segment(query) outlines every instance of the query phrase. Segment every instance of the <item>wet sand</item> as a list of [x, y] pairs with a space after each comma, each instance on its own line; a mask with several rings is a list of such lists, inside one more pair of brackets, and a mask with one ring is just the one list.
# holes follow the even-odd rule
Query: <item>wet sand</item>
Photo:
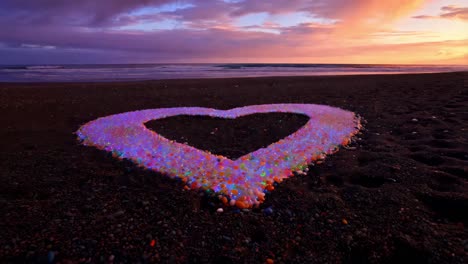
[[[220, 79], [188, 80], [164, 80], [126, 83], [0, 84], [0, 167], [0, 262], [151, 262], [174, 263], [264, 263], [268, 258], [277, 263], [320, 263], [329, 262], [380, 263], [410, 262], [417, 263], [467, 263], [468, 255], [468, 73], [444, 73], [438, 74]], [[295, 176], [280, 183], [260, 207], [246, 211], [226, 206], [223, 213], [215, 213], [222, 204], [214, 196], [197, 190], [185, 191], [183, 183], [136, 167], [131, 162], [116, 160], [103, 151], [80, 145], [73, 133], [83, 124], [99, 117], [135, 110], [164, 107], [197, 106], [225, 109], [246, 105], [270, 103], [306, 103], [325, 104], [356, 112], [364, 119], [364, 129], [350, 146], [327, 158], [324, 163], [310, 167], [308, 174]], [[174, 117], [147, 123], [148, 127], [169, 138], [234, 158], [259, 148], [293, 132], [306, 121], [302, 115], [251, 115], [234, 122], [203, 117]]]

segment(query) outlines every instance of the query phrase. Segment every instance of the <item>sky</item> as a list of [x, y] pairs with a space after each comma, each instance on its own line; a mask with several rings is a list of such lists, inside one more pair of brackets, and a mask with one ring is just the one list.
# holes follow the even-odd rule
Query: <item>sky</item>
[[468, 0], [314, 0], [98, 0], [0, 0], [0, 64], [70, 64], [109, 63], [193, 63], [228, 62], [301, 63], [440, 64], [459, 64], [468, 65]]

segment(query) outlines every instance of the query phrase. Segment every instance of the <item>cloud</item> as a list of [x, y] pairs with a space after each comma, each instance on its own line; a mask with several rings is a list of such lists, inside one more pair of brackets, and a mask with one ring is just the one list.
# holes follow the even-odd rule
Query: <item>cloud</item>
[[453, 18], [465, 20], [468, 20], [468, 7], [465, 8], [453, 6], [444, 6], [441, 10], [445, 12], [441, 14], [440, 17], [445, 18]]
[[438, 16], [422, 15], [416, 15], [418, 16], [414, 16], [411, 18], [421, 19], [425, 19], [438, 18]]
[[[272, 1], [256, 0], [234, 1], [212, 0], [85, 0], [78, 1], [67, 0], [1, 0], [0, 5], [0, 14], [11, 23], [24, 24], [48, 24], [99, 27], [111, 25], [117, 20], [124, 18], [132, 22], [145, 17], [140, 15], [131, 13], [137, 10], [147, 8], [154, 11], [153, 15], [158, 19], [162, 16], [170, 16], [186, 22], [193, 22], [199, 20], [210, 20], [225, 23], [231, 20], [245, 15], [259, 13], [266, 13], [270, 15], [300, 12], [306, 12], [312, 17], [328, 19], [339, 19], [350, 23], [354, 21], [363, 22], [373, 20], [386, 21], [391, 20], [421, 5], [425, 1], [419, 0], [397, 0], [389, 1], [367, 0], [356, 0], [351, 4], [345, 0], [319, 0], [315, 1], [303, 0], [278, 0]], [[179, 5], [185, 8], [174, 8]], [[174, 6], [168, 9], [167, 6]]]
[[111, 22], [117, 15], [129, 12], [145, 6], [159, 6], [173, 2], [170, 0], [101, 0], [97, 1], [93, 0], [82, 0], [78, 1], [70, 0], [36, 0], [32, 1], [26, 0], [2, 0], [0, 3], [0, 15], [14, 23], [25, 24], [55, 24], [57, 23], [69, 25], [96, 26], [106, 25]]
[[[52, 54], [49, 56], [41, 55], [42, 59], [49, 60], [53, 57], [64, 60], [57, 63], [66, 63], [67, 58], [79, 58], [79, 62], [98, 63], [102, 60], [109, 62], [166, 62], [170, 61], [185, 62], [267, 61], [295, 61], [366, 63], [378, 62], [383, 63], [420, 63], [440, 60], [444, 58], [459, 57], [464, 55], [468, 40], [453, 42], [424, 42], [404, 44], [390, 44], [342, 43], [338, 40], [327, 39], [330, 29], [326, 25], [302, 24], [291, 28], [279, 34], [218, 29], [198, 30], [184, 29], [141, 33], [116, 31], [107, 32], [95, 31], [69, 31], [69, 28], [56, 28], [34, 29], [26, 27], [0, 31], [0, 39], [10, 38], [9, 47], [17, 52], [20, 48], [25, 49], [24, 43], [35, 43], [28, 47], [28, 58], [35, 54]], [[49, 51], [32, 47], [43, 47], [47, 45], [62, 48]], [[35, 30], [40, 30], [42, 35], [37, 35]]]
[[468, 7], [460, 7], [451, 5], [449, 6], [444, 6], [441, 8], [441, 12], [440, 14], [435, 16], [427, 15], [423, 15], [413, 16], [413, 18], [422, 19], [434, 19], [438, 18], [451, 19], [468, 20]]
[[[387, 53], [376, 48], [366, 47], [367, 51], [359, 49], [376, 38], [378, 32], [388, 32], [395, 21], [412, 13], [424, 4], [423, 0], [357, 0], [352, 2], [345, 0], [277, 0], [273, 1], [255, 0], [233, 1], [213, 0], [52, 0], [0, 0], [0, 39], [6, 47], [0, 47], [1, 53], [11, 59], [26, 60], [33, 57], [37, 60], [68, 60], [92, 63], [123, 62], [194, 61], [214, 61], [271, 60], [320, 60], [324, 62], [328, 58], [331, 62], [356, 56], [351, 54], [368, 54], [372, 51]], [[445, 15], [459, 18], [464, 11], [457, 7], [448, 6], [443, 9]], [[289, 18], [301, 13], [302, 18], [292, 23]], [[238, 24], [239, 19], [252, 19], [243, 25]], [[279, 22], [278, 17], [288, 18], [288, 23]], [[262, 13], [263, 19], [255, 19]]]

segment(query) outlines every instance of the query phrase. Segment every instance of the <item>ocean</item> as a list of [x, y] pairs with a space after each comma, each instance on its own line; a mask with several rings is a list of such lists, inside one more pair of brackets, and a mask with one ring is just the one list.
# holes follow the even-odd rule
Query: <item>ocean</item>
[[446, 65], [441, 66], [431, 65], [381, 65], [359, 64], [282, 64], [251, 63], [247, 64], [121, 64], [67, 65], [0, 65], [0, 82], [96, 82], [171, 79], [208, 78], [245, 77], [290, 76], [335, 75], [380, 74], [422, 73], [468, 71], [468, 65], [464, 66]]

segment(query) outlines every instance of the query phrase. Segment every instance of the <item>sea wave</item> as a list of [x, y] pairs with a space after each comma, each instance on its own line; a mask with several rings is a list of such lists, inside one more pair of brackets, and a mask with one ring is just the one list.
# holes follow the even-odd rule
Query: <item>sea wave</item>
[[53, 65], [38, 65], [34, 66], [27, 66], [24, 68], [31, 70], [37, 70], [54, 69], [63, 69], [64, 67], [65, 66]]
[[378, 74], [422, 73], [468, 71], [468, 66], [459, 66], [443, 65], [439, 66], [427, 65], [382, 65], [360, 64], [293, 64], [281, 63], [277, 64], [261, 63], [234, 63], [232, 64], [123, 64], [81, 65], [10, 65], [0, 66], [0, 82], [91, 82], [147, 80], [166, 79], [211, 78], [252, 77], [285, 76], [335, 75]]

